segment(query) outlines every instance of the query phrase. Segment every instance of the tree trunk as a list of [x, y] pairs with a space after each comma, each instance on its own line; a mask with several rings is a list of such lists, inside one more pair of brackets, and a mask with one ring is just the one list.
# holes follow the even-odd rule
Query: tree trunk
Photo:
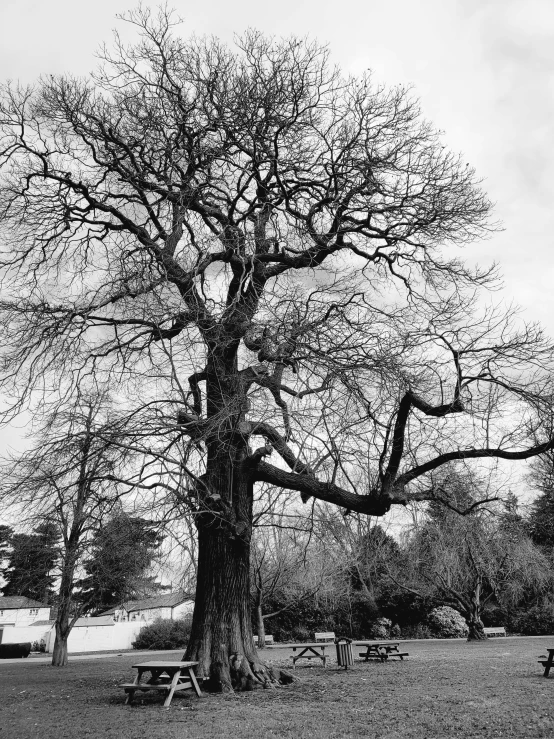
[[216, 351], [211, 355], [206, 372], [206, 410], [208, 419], [214, 419], [211, 433], [206, 440], [207, 454], [206, 472], [197, 486], [198, 511], [195, 520], [198, 531], [198, 568], [195, 605], [190, 638], [184, 659], [198, 661], [197, 674], [204, 679], [204, 687], [213, 691], [252, 690], [257, 684], [267, 687], [276, 682], [290, 682], [293, 678], [286, 673], [278, 673], [260, 662], [253, 640], [251, 616], [250, 551], [253, 515], [253, 485], [243, 463], [250, 452], [247, 438], [239, 431], [247, 406], [246, 389], [241, 385], [237, 371], [236, 349], [229, 345], [220, 353]]
[[[68, 662], [68, 638], [71, 630], [70, 623], [70, 600], [60, 599], [58, 610], [55, 623], [55, 631], [56, 635], [52, 657], [52, 666], [61, 667], [67, 666]], [[62, 575], [62, 586], [64, 579]]]
[[211, 526], [199, 525], [199, 550], [198, 575], [195, 605], [190, 639], [184, 659], [198, 661], [197, 673], [204, 679], [204, 685], [209, 691], [228, 692], [235, 690], [252, 690], [257, 684], [267, 687], [276, 682], [287, 683], [293, 679], [286, 673], [278, 672], [265, 666], [260, 660], [253, 642], [250, 607], [249, 542], [240, 537], [231, 538], [225, 529], [215, 525]]
[[55, 624], [55, 631], [56, 635], [52, 658], [52, 666], [62, 667], [68, 665], [68, 649], [67, 644], [69, 635], [73, 624], [71, 621], [71, 615], [73, 584], [73, 579], [77, 554], [77, 545], [74, 540], [73, 534], [70, 538], [70, 543], [63, 562], [60, 586], [58, 598], [58, 607]]
[[263, 648], [266, 646], [265, 641], [265, 627], [263, 617], [263, 613], [261, 601], [256, 604], [256, 620], [258, 640], [258, 648]]
[[57, 621], [55, 627], [56, 635], [52, 658], [52, 666], [60, 667], [68, 665], [68, 650], [67, 643], [70, 629], [62, 630]]
[[467, 619], [468, 629], [469, 627], [468, 641], [481, 640], [486, 640], [487, 636], [484, 631], [484, 626], [479, 616]]
[[481, 596], [481, 579], [480, 575], [477, 579], [472, 595], [469, 609], [466, 615], [466, 620], [469, 630], [468, 637], [468, 641], [477, 641], [486, 640], [487, 636], [484, 631], [484, 626], [481, 620], [481, 616], [482, 608], [480, 594]]

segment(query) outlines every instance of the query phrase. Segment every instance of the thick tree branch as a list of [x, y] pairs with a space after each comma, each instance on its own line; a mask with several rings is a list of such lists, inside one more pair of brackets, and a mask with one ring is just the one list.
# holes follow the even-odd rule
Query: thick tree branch
[[319, 481], [309, 475], [301, 475], [285, 471], [264, 462], [259, 462], [252, 472], [253, 480], [266, 482], [283, 488], [298, 491], [306, 498], [311, 496], [317, 499], [322, 500], [359, 513], [376, 516], [382, 516], [389, 510], [393, 501], [388, 496], [368, 495], [359, 495], [350, 492], [334, 484]]
[[423, 464], [419, 465], [405, 473], [398, 476], [395, 482], [395, 487], [401, 488], [413, 480], [437, 468], [450, 462], [461, 460], [484, 458], [495, 458], [516, 461], [528, 459], [554, 449], [554, 438], [548, 441], [520, 451], [508, 451], [498, 448], [487, 448], [459, 450], [442, 454]]

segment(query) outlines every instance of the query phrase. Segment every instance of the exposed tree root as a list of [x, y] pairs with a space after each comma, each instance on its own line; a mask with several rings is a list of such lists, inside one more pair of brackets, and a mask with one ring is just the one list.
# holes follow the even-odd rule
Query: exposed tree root
[[251, 691], [261, 687], [265, 689], [271, 689], [281, 685], [288, 685], [295, 681], [295, 677], [287, 671], [273, 668], [259, 661], [250, 661], [242, 654], [236, 653], [231, 655], [228, 665], [221, 662], [212, 662], [209, 680], [204, 681], [204, 688], [212, 692], [222, 692], [227, 693], [234, 692]]
[[487, 640], [487, 636], [484, 630], [483, 624], [480, 620], [472, 620], [468, 623], [469, 631], [467, 641], [480, 641]]

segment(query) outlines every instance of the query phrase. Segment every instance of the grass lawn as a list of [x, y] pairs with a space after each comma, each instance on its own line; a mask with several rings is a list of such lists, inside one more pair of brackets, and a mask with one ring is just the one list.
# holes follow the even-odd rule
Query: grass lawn
[[[107, 739], [206, 739], [228, 737], [243, 739], [284, 738], [288, 739], [368, 737], [398, 739], [518, 737], [554, 737], [554, 678], [544, 679], [537, 658], [548, 647], [554, 647], [554, 639], [540, 638], [497, 638], [478, 645], [461, 642], [414, 642], [405, 644], [410, 657], [402, 661], [358, 663], [347, 673], [332, 663], [326, 670], [300, 661], [295, 671], [298, 681], [288, 687], [229, 696], [211, 695], [199, 700], [191, 691], [175, 696], [169, 710], [162, 710], [161, 694], [137, 694], [136, 706], [124, 706], [124, 691], [117, 686], [134, 675], [131, 666], [138, 658], [132, 655], [75, 661], [63, 670], [25, 660], [0, 666], [0, 739], [84, 739], [88, 737]], [[277, 664], [287, 664], [288, 650], [264, 650], [267, 659]]]

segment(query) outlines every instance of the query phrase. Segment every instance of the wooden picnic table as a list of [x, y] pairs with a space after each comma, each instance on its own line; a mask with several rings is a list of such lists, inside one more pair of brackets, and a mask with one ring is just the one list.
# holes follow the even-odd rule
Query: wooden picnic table
[[551, 667], [554, 665], [554, 648], [550, 648], [552, 649], [547, 649], [548, 654], [547, 658], [541, 655], [538, 661], [545, 667], [544, 671], [543, 676], [548, 678]]
[[[352, 641], [352, 646], [357, 646], [366, 647], [366, 652], [361, 652], [359, 656], [364, 657], [365, 661], [372, 659], [378, 659], [383, 662], [392, 657], [399, 657], [402, 661], [405, 656], [409, 656], [407, 652], [400, 652], [400, 642], [365, 640]], [[293, 650], [291, 657], [293, 661], [293, 669], [296, 665], [296, 662], [300, 659], [321, 659], [325, 668], [329, 654], [325, 652], [327, 648], [335, 647], [334, 642], [312, 642], [308, 643], [299, 643], [281, 644], [275, 645], [281, 648], [288, 648]]]
[[[323, 666], [326, 667], [326, 662], [329, 655], [325, 652], [326, 648], [335, 646], [333, 642], [312, 642], [308, 643], [301, 643], [279, 644], [278, 647], [290, 648], [293, 650], [293, 654], [291, 655], [294, 669], [296, 665], [296, 662], [300, 659], [319, 659], [323, 662]], [[297, 650], [301, 650], [299, 654], [295, 654]]]
[[[198, 696], [202, 696], [194, 670], [198, 662], [189, 661], [185, 662], [165, 661], [151, 661], [133, 665], [133, 669], [138, 670], [134, 683], [125, 683], [120, 686], [124, 688], [127, 695], [126, 704], [132, 703], [135, 691], [140, 690], [146, 691], [153, 690], [168, 692], [163, 707], [168, 707], [171, 703], [174, 693], [193, 688]], [[141, 679], [144, 673], [151, 673], [151, 679], [147, 682], [141, 683]]]
[[365, 661], [369, 661], [371, 659], [378, 659], [383, 662], [387, 660], [390, 657], [399, 657], [402, 661], [405, 656], [409, 656], [407, 652], [400, 652], [400, 642], [384, 641], [376, 641], [362, 640], [353, 642], [355, 646], [365, 647], [367, 651], [358, 653], [360, 657], [364, 657]]

